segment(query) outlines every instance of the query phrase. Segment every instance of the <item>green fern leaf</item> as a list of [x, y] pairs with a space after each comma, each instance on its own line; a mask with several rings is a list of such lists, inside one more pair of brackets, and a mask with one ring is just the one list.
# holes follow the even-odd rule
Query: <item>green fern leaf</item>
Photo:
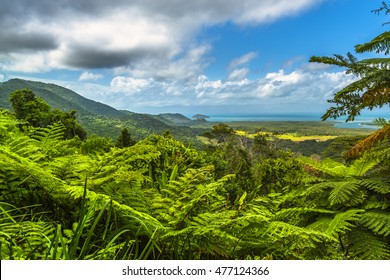
[[381, 239], [376, 236], [371, 232], [360, 229], [355, 229], [349, 233], [346, 237], [346, 242], [349, 244], [348, 249], [348, 253], [352, 259], [375, 260], [386, 260], [390, 259], [390, 249], [388, 243]]
[[336, 237], [340, 234], [344, 234], [349, 231], [356, 226], [355, 222], [359, 221], [360, 218], [362, 213], [364, 213], [364, 210], [354, 209], [352, 209], [345, 212], [343, 212], [336, 214], [334, 218], [330, 222], [328, 227], [325, 232], [327, 234]]
[[329, 196], [329, 201], [331, 206], [339, 204], [344, 205], [351, 206], [355, 206], [363, 202], [365, 198], [365, 193], [359, 189], [359, 186], [354, 182], [348, 181], [346, 182], [335, 182], [331, 184], [333, 184], [333, 188], [330, 193]]
[[384, 194], [389, 194], [390, 192], [390, 186], [387, 182], [380, 180], [375, 180], [371, 179], [371, 180], [366, 179], [358, 182], [359, 186], [361, 186], [365, 188], [377, 192], [375, 193]]
[[361, 219], [359, 221], [360, 223], [375, 233], [386, 237], [390, 234], [390, 213], [382, 211], [371, 211], [365, 213], [361, 215]]

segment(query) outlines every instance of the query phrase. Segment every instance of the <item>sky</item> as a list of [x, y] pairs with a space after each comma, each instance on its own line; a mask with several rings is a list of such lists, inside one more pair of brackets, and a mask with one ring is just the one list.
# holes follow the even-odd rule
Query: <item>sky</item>
[[[107, 104], [115, 108], [136, 112], [154, 114], [172, 112], [188, 115], [199, 113], [209, 114], [324, 113], [331, 104], [327, 102], [336, 92], [355, 80], [354, 76], [345, 74], [345, 69], [307, 62], [312, 55], [321, 56], [344, 55], [348, 52], [354, 53], [354, 45], [368, 41], [388, 29], [389, 16], [371, 12], [381, 6], [382, 1], [368, 0], [201, 0], [194, 1], [180, 0], [33, 0], [2, 0], [0, 12], [0, 81], [17, 78], [54, 83], [71, 89], [87, 98]], [[369, 54], [358, 54], [358, 58], [366, 58]]]

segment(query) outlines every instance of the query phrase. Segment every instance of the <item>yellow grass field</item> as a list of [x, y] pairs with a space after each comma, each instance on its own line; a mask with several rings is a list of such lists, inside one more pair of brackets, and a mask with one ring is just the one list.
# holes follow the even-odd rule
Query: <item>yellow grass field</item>
[[[296, 142], [300, 142], [308, 140], [313, 140], [321, 142], [321, 141], [325, 141], [336, 138], [338, 136], [326, 135], [305, 135], [305, 136], [294, 133], [286, 133], [284, 134], [271, 134], [271, 135], [277, 138], [286, 140], [290, 140]], [[261, 134], [270, 134], [270, 133], [265, 132], [249, 133], [245, 131], [241, 130], [236, 130], [235, 132], [236, 134], [241, 136], [245, 136], [249, 138], [254, 138], [256, 135]]]
[[[286, 140], [290, 140], [294, 142], [300, 142], [308, 140], [314, 140], [318, 142], [326, 141], [337, 137], [339, 136], [325, 135], [300, 135], [295, 133], [275, 134], [267, 132], [248, 133], [248, 132], [241, 130], [237, 130], [234, 132], [238, 135], [247, 137], [253, 139], [256, 135], [261, 134], [271, 135], [272, 136], [281, 139]], [[205, 144], [211, 144], [210, 140], [207, 138], [203, 136], [197, 136], [197, 139], [204, 143]]]

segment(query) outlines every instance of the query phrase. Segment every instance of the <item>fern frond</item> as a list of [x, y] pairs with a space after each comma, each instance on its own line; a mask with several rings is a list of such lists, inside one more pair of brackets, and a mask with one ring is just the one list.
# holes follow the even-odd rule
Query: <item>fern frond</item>
[[50, 125], [44, 128], [41, 127], [35, 128], [31, 136], [31, 138], [35, 139], [44, 143], [46, 143], [49, 141], [55, 141], [53, 140], [59, 141], [64, 139], [64, 132], [67, 128], [60, 122]]
[[310, 224], [306, 227], [308, 229], [315, 230], [319, 231], [324, 232], [329, 228], [329, 226], [333, 219], [331, 217], [327, 218], [328, 217], [321, 217], [314, 222]]
[[379, 130], [373, 133], [369, 136], [361, 141], [356, 145], [349, 151], [347, 152], [346, 156], [350, 158], [356, 158], [360, 156], [365, 152], [370, 150], [374, 145], [384, 140], [385, 139], [389, 139], [390, 137], [390, 125], [385, 126]]
[[376, 234], [387, 237], [390, 233], [390, 213], [383, 211], [370, 211], [361, 215], [359, 222], [360, 223], [369, 229]]
[[361, 214], [364, 213], [364, 210], [356, 209], [353, 209], [349, 210], [345, 211], [347, 212], [343, 212], [336, 214], [334, 218], [330, 222], [328, 227], [325, 232], [327, 234], [336, 237], [340, 234], [344, 234], [350, 231], [352, 227], [353, 228], [357, 226], [356, 225], [355, 222], [359, 221], [360, 217], [361, 219]]
[[363, 176], [365, 174], [379, 163], [379, 160], [376, 158], [370, 158], [368, 157], [355, 160], [352, 164], [348, 166], [344, 164], [331, 159], [327, 158], [320, 162], [318, 162], [306, 157], [301, 157], [300, 160], [304, 163], [309, 165], [326, 174], [336, 178], [340, 178], [344, 179], [347, 178]]
[[344, 182], [338, 182], [330, 183], [334, 186], [329, 195], [329, 202], [331, 206], [339, 204], [349, 206], [355, 206], [361, 203], [365, 200], [365, 196], [366, 196], [364, 192], [360, 190], [359, 185], [352, 181], [348, 181]]
[[271, 222], [269, 227], [264, 236], [270, 237], [269, 241], [273, 244], [267, 247], [272, 248], [272, 251], [281, 253], [283, 258], [290, 259], [292, 258], [297, 259], [303, 258], [302, 251], [308, 253], [312, 250], [316, 250], [322, 246], [326, 248], [337, 242], [336, 238], [326, 232], [294, 226], [283, 222], [275, 221], [276, 222]]
[[369, 260], [386, 260], [390, 259], [390, 249], [388, 244], [382, 239], [368, 231], [360, 229], [355, 229], [348, 233], [346, 237], [346, 241], [348, 245], [348, 254], [352, 259]]
[[6, 145], [9, 149], [12, 152], [18, 154], [18, 155], [32, 160], [36, 162], [40, 161], [41, 160], [45, 157], [44, 153], [37, 143], [37, 141], [30, 138], [31, 137], [23, 136], [18, 136], [20, 137], [15, 137], [6, 143]]
[[325, 214], [335, 214], [336, 212], [331, 210], [315, 208], [297, 207], [293, 207], [295, 208], [289, 208], [283, 209], [275, 213], [273, 220], [286, 221], [284, 222], [289, 221], [291, 224], [291, 221], [302, 221], [302, 216], [306, 215]]
[[49, 223], [37, 221], [16, 221], [7, 223], [3, 219], [0, 224], [0, 241], [2, 249], [1, 252], [1, 259], [15, 259], [19, 260], [28, 259], [43, 259], [46, 251], [50, 245], [49, 240], [54, 232], [54, 227]]
[[364, 179], [366, 180], [357, 181], [357, 184], [362, 187], [380, 194], [389, 194], [390, 192], [390, 186], [387, 181], [370, 179]]

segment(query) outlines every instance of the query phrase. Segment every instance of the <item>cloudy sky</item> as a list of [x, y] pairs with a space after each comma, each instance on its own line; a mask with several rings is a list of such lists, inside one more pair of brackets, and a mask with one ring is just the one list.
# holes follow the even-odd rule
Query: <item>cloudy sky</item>
[[163, 0], [2, 0], [0, 12], [0, 82], [15, 77], [55, 83], [69, 88], [88, 98], [108, 104], [118, 109], [150, 113], [177, 112], [185, 114], [201, 113], [205, 114], [318, 112], [323, 113], [329, 105], [326, 101], [335, 92], [354, 80], [353, 76], [344, 75], [343, 70], [307, 62], [311, 55], [347, 54], [356, 44], [365, 42], [385, 31], [388, 26], [381, 25], [390, 19], [384, 15], [376, 15], [371, 11], [381, 6], [381, 1], [329, 0]]

